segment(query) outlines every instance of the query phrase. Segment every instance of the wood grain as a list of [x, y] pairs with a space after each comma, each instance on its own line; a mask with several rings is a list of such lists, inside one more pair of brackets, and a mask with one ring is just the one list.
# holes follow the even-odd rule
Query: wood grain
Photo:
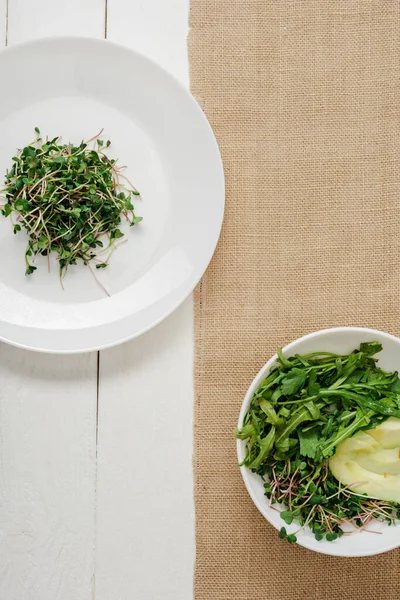
[[95, 491], [96, 355], [58, 357], [29, 353], [1, 344], [0, 349], [0, 378], [1, 382], [0, 405], [0, 597], [9, 600], [90, 600], [92, 587]]
[[[194, 517], [192, 467], [193, 427], [193, 305], [190, 297], [170, 318], [147, 334], [122, 346], [101, 353], [98, 440], [98, 518], [96, 564], [96, 600], [144, 598], [186, 600], [192, 598], [194, 554]], [[189, 0], [108, 0], [107, 38], [124, 44], [153, 58], [188, 86], [187, 41]]]
[[[96, 399], [97, 355], [63, 357], [39, 355], [0, 345], [0, 579], [0, 598], [6, 600], [121, 600], [160, 598], [167, 600], [189, 600], [192, 596], [192, 577], [194, 557], [194, 517], [192, 491], [193, 313], [190, 298], [174, 315], [150, 333], [122, 347], [101, 353], [98, 446], [98, 468], [96, 474]], [[188, 72], [186, 47], [188, 0], [108, 0], [108, 38], [146, 53], [188, 85]], [[9, 0], [9, 44], [39, 37], [57, 35], [85, 35], [101, 38], [105, 31], [105, 0]], [[0, 0], [0, 44], [4, 44], [6, 0]]]
[[[93, 598], [94, 575], [97, 379], [97, 354], [69, 356], [49, 356], [28, 352], [0, 344], [0, 598], [7, 600], [88, 600]], [[104, 31], [104, 5], [96, 0], [8, 0], [8, 45], [36, 37], [69, 34], [102, 36]], [[0, 0], [0, 43], [5, 44], [6, 2]]]
[[0, 47], [4, 46], [6, 44], [7, 34], [7, 15], [8, 9], [7, 4], [7, 0], [0, 0]]
[[108, 0], [107, 37], [113, 41], [120, 42], [154, 59], [187, 86], [189, 85], [189, 76], [186, 38], [188, 33], [189, 0]]
[[34, 38], [65, 35], [88, 36], [99, 38], [104, 37], [105, 27], [105, 0], [8, 0], [8, 15], [9, 19], [8, 36], [8, 43], [12, 44], [26, 41]]
[[130, 600], [134, 597], [143, 599], [188, 600], [192, 597], [192, 576], [194, 560], [194, 521], [192, 468], [193, 386], [192, 382], [193, 352], [192, 330], [189, 325], [192, 319], [192, 303], [190, 299], [167, 320], [149, 333], [130, 343], [101, 353], [100, 374], [98, 465], [98, 519], [96, 565], [96, 600]]

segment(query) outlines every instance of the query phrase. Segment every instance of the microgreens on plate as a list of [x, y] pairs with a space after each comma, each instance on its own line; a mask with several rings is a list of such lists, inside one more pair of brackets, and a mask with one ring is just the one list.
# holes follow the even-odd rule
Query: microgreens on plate
[[110, 141], [104, 142], [100, 137], [102, 131], [91, 139], [77, 144], [62, 144], [58, 136], [50, 140], [42, 138], [39, 129], [35, 127], [36, 139], [20, 150], [13, 158], [13, 164], [5, 179], [5, 186], [0, 195], [4, 200], [2, 215], [11, 218], [15, 234], [24, 229], [28, 234], [28, 243], [25, 254], [26, 275], [31, 275], [37, 268], [34, 264], [34, 256], [39, 255], [49, 256], [53, 252], [57, 255], [61, 282], [69, 266], [81, 262], [89, 267], [93, 274], [90, 263], [94, 263], [98, 270], [108, 266], [110, 257], [118, 245], [117, 241], [125, 236], [120, 228], [122, 217], [133, 227], [143, 219], [135, 215], [132, 199], [140, 194], [121, 171], [125, 167], [119, 167], [116, 160], [108, 157], [105, 151], [111, 145]]

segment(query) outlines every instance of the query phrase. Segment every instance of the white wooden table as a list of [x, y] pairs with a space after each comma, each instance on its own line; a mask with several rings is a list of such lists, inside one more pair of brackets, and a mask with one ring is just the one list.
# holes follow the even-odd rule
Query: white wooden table
[[[194, 554], [194, 516], [192, 487], [193, 325], [192, 299], [189, 299], [175, 314], [151, 332], [132, 342], [111, 350], [86, 355], [54, 356], [26, 352], [0, 344], [0, 600], [191, 600]], [[188, 86], [186, 39], [188, 28], [188, 0], [0, 0], [0, 45], [9, 45], [44, 36], [69, 35], [104, 37], [138, 50], [153, 58]]]

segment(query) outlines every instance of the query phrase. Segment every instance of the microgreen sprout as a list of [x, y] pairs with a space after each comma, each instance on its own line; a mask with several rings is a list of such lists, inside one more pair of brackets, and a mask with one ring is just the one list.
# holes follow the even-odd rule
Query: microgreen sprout
[[39, 255], [49, 256], [53, 252], [57, 255], [61, 284], [68, 267], [81, 262], [90, 267], [91, 261], [98, 270], [107, 267], [112, 253], [119, 244], [118, 240], [124, 236], [120, 228], [122, 216], [134, 227], [143, 219], [135, 215], [132, 199], [140, 194], [121, 171], [125, 167], [119, 167], [116, 160], [108, 157], [104, 150], [109, 148], [111, 142], [100, 139], [103, 129], [94, 137], [77, 145], [71, 143], [63, 144], [58, 136], [50, 140], [41, 138], [40, 130], [35, 127], [35, 140], [14, 155], [11, 169], [6, 175], [4, 189], [0, 191], [0, 196], [4, 202], [1, 208], [2, 215], [11, 218], [15, 234], [24, 229], [28, 232], [28, 243], [25, 254], [26, 275], [31, 275], [37, 268], [34, 264], [34, 256]]

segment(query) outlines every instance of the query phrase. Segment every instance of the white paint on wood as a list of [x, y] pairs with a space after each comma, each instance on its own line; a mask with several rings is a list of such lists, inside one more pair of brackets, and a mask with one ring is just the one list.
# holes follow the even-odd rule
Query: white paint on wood
[[35, 38], [65, 35], [88, 36], [99, 38], [104, 37], [105, 27], [105, 0], [8, 0], [9, 5], [8, 10], [9, 22], [8, 43], [13, 44], [26, 41]]
[[7, 0], [0, 0], [0, 47], [4, 46], [6, 42], [7, 28]]
[[183, 83], [188, 86], [189, 82], [187, 47], [189, 0], [108, 0], [107, 38], [119, 42], [136, 50], [154, 59]]
[[95, 489], [96, 355], [56, 357], [30, 353], [0, 344], [0, 599], [12, 600], [90, 600], [92, 589]]
[[[97, 484], [95, 463], [96, 445], [96, 355], [62, 357], [38, 355], [0, 345], [0, 594], [5, 600], [128, 600], [139, 599], [188, 600], [192, 597], [192, 580], [194, 557], [194, 516], [192, 486], [193, 313], [191, 297], [179, 310], [156, 329], [126, 345], [101, 353], [100, 410]], [[108, 38], [136, 49], [158, 61], [184, 83], [188, 84], [186, 42], [189, 0], [108, 0]], [[103, 36], [105, 0], [9, 0], [9, 44], [39, 37], [57, 35]], [[5, 23], [5, 0], [0, 0], [0, 27]], [[4, 29], [0, 34], [0, 44], [4, 42]]]
[[100, 399], [98, 451], [98, 495], [96, 573], [96, 600], [128, 600], [137, 599], [189, 600], [192, 596], [192, 582], [194, 558], [194, 521], [192, 467], [192, 414], [193, 406], [192, 373], [193, 364], [192, 303], [191, 298], [161, 325], [138, 339], [121, 347], [101, 352], [100, 363]]
[[[92, 600], [94, 584], [96, 449], [97, 353], [81, 356], [48, 356], [27, 352], [0, 344], [0, 598], [6, 600]], [[104, 4], [97, 0], [8, 0], [8, 45], [37, 37], [67, 34], [102, 36], [104, 31]], [[0, 43], [5, 43], [6, 3], [0, 0]]]
[[[123, 346], [102, 352], [100, 356], [100, 400], [99, 404], [97, 549], [96, 554], [96, 600], [124, 600], [139, 599], [187, 600], [191, 599], [195, 548], [192, 464], [193, 438], [193, 305], [190, 297], [175, 313], [153, 331]], [[184, 84], [188, 85], [187, 41], [189, 0], [108, 0], [107, 37], [147, 55], [160, 63]]]

